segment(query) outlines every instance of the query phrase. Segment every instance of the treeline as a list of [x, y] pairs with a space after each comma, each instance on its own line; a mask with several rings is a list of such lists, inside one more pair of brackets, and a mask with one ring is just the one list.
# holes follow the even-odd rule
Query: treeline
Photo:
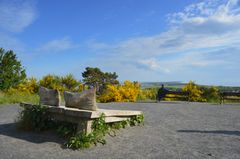
[[98, 102], [131, 101], [136, 101], [140, 90], [140, 84], [136, 82], [125, 81], [124, 84], [121, 85], [119, 81], [117, 80], [118, 76], [115, 72], [104, 72], [99, 69], [100, 68], [86, 67], [82, 75], [82, 81], [78, 80], [71, 74], [61, 76], [50, 74], [44, 76], [39, 80], [33, 77], [28, 79], [26, 76], [26, 71], [17, 58], [15, 53], [11, 50], [7, 51], [1, 48], [0, 51], [0, 99], [0, 103], [4, 103], [4, 100], [11, 99], [10, 102], [20, 102], [25, 100], [29, 101], [31, 97], [36, 101], [37, 97], [36, 95], [40, 86], [42, 86], [51, 89], [56, 89], [63, 93], [64, 91], [79, 92], [92, 87], [95, 87], [97, 91]]

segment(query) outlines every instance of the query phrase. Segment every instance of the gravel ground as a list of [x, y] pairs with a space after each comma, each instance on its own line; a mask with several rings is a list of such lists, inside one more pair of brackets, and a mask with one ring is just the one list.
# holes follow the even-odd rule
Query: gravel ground
[[150, 158], [167, 159], [180, 158], [184, 159], [195, 158], [240, 159], [240, 104], [222, 105], [215, 105], [196, 103], [172, 102], [165, 102], [163, 103], [119, 103], [99, 104], [100, 108], [140, 110], [144, 112], [145, 118], [145, 126], [130, 127], [117, 131], [117, 137], [106, 136], [107, 144], [94, 146], [89, 149], [75, 151], [62, 147], [62, 140], [50, 132], [37, 133], [18, 131], [14, 122], [20, 109], [18, 105], [12, 105], [0, 106], [0, 159], [17, 159], [21, 158], [38, 159], [51, 159], [82, 158], [86, 159], [131, 158]]

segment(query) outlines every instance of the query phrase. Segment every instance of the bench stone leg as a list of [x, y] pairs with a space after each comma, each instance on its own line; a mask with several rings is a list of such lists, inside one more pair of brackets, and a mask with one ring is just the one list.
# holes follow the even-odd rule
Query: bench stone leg
[[92, 127], [91, 129], [93, 121], [89, 120], [82, 120], [80, 121], [79, 122], [77, 128], [77, 132], [86, 132], [84, 133], [88, 134], [92, 132]]

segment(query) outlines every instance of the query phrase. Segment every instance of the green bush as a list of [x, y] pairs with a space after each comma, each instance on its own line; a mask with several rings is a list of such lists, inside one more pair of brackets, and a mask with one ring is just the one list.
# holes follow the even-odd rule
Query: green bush
[[51, 117], [49, 115], [47, 111], [47, 107], [46, 106], [36, 105], [37, 106], [33, 106], [30, 108], [24, 108], [24, 110], [20, 113], [19, 118], [19, 127], [25, 130], [29, 130], [40, 131], [49, 129], [52, 125]]
[[203, 87], [199, 88], [202, 90], [203, 93], [202, 96], [205, 100], [206, 99], [207, 102], [212, 102], [219, 103], [220, 99], [219, 93], [220, 93], [218, 88], [213, 86], [211, 87]]
[[138, 101], [151, 100], [156, 100], [156, 97], [158, 89], [156, 88], [146, 88], [141, 90], [140, 89], [137, 99]]

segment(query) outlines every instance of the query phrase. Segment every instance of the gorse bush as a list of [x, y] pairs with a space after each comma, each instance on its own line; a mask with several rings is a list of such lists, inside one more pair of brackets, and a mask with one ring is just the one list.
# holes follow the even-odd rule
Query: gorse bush
[[99, 97], [99, 101], [102, 102], [134, 102], [138, 99], [137, 98], [140, 91], [140, 84], [136, 82], [125, 81], [123, 85], [108, 85], [106, 89], [103, 94]]
[[44, 76], [40, 81], [40, 85], [47, 88], [52, 89], [56, 89], [60, 91], [61, 92], [65, 91], [80, 92], [82, 91], [83, 85], [82, 86], [81, 82], [77, 81], [73, 75], [71, 74], [69, 74], [65, 76], [59, 77], [61, 76], [49, 75], [51, 74]]
[[39, 87], [39, 83], [36, 78], [30, 78], [25, 80], [14, 88], [17, 89], [17, 91], [21, 92], [25, 92], [33, 94], [38, 92]]
[[68, 74], [68, 75], [61, 77], [61, 83], [64, 88], [64, 90], [71, 91], [75, 91], [79, 90], [78, 88], [80, 84], [80, 82], [78, 82], [72, 74]]
[[62, 90], [64, 89], [61, 83], [61, 78], [59, 76], [51, 75], [50, 74], [45, 76], [40, 80], [40, 85], [47, 88], [52, 89], [56, 89], [60, 91], [64, 91]]
[[203, 93], [203, 92], [200, 88], [200, 87], [196, 85], [193, 81], [191, 81], [181, 89], [184, 90], [182, 91], [189, 92], [189, 101], [200, 102], [204, 102], [207, 100], [205, 99], [202, 97]]

